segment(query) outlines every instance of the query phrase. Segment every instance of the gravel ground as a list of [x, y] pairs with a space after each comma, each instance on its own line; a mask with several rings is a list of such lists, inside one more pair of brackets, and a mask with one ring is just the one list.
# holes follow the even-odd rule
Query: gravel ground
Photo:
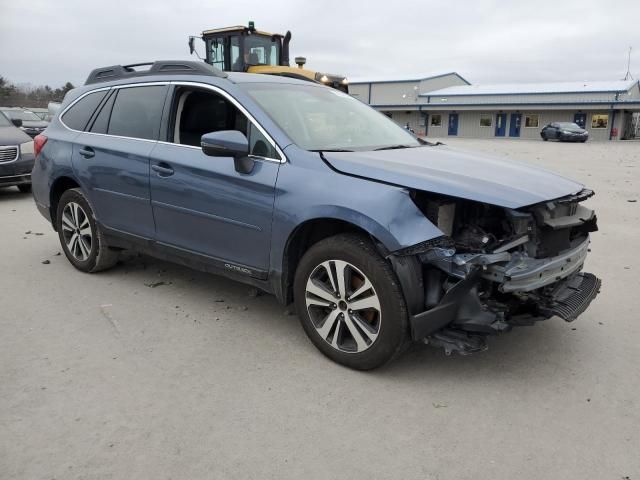
[[588, 203], [598, 211], [601, 231], [595, 234], [586, 269], [603, 277], [603, 292], [584, 315], [571, 325], [555, 319], [493, 339], [487, 352], [469, 357], [447, 356], [441, 351], [418, 345], [389, 367], [369, 373], [350, 371], [326, 360], [307, 340], [296, 318], [269, 296], [253, 296], [247, 286], [144, 257], [134, 258], [108, 272], [88, 276], [74, 270], [60, 252], [57, 236], [35, 210], [31, 198], [11, 189], [0, 190], [0, 418], [0, 479], [182, 479], [243, 478], [560, 479], [640, 479], [640, 293], [638, 249], [640, 245], [640, 143], [557, 144], [553, 142], [458, 140], [447, 143], [538, 164], [578, 179], [598, 192]]

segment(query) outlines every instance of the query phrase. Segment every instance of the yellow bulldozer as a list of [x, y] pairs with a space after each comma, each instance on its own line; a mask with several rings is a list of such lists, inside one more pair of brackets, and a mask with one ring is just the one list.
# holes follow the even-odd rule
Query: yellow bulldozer
[[294, 60], [298, 67], [291, 67], [289, 63], [289, 45], [291, 38], [291, 32], [287, 31], [285, 35], [277, 34], [256, 30], [254, 22], [249, 22], [248, 27], [236, 26], [203, 31], [200, 37], [193, 36], [189, 37], [189, 47], [192, 55], [195, 51], [194, 41], [199, 38], [205, 42], [205, 62], [222, 70], [277, 75], [318, 82], [348, 93], [348, 79], [343, 76], [314, 71], [304, 68], [307, 59], [297, 56]]

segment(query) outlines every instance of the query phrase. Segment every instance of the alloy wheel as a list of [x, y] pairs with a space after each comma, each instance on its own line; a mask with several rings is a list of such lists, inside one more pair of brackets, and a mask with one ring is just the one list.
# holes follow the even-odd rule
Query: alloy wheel
[[335, 349], [347, 353], [360, 353], [369, 348], [375, 343], [380, 331], [382, 316], [379, 298], [370, 280], [354, 265], [342, 260], [328, 260], [317, 266], [309, 276], [306, 285], [305, 301], [309, 316], [318, 334]]
[[70, 202], [65, 205], [62, 215], [62, 231], [65, 244], [68, 250], [74, 258], [80, 261], [85, 261], [89, 258], [92, 248], [93, 240], [90, 222], [86, 213], [78, 203], [74, 202]]

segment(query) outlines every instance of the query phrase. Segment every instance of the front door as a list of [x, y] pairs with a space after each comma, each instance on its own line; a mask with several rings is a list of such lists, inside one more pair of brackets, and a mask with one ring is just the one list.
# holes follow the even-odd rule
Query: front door
[[575, 113], [574, 118], [574, 123], [576, 123], [579, 127], [584, 129], [585, 128], [586, 120], [586, 113]]
[[[169, 124], [174, 125], [170, 142], [157, 144], [151, 154], [151, 166], [150, 183], [153, 213], [156, 225], [156, 239], [158, 243], [185, 252], [202, 255], [215, 265], [238, 273], [263, 278], [268, 270], [272, 219], [276, 180], [280, 162], [279, 155], [269, 140], [226, 98], [219, 94], [204, 89], [176, 88], [172, 110], [177, 117], [170, 120]], [[233, 157], [215, 157], [205, 155], [199, 146], [201, 134], [221, 130], [238, 130], [248, 136], [251, 152], [256, 155], [252, 171], [248, 173], [238, 172]]]
[[509, 134], [510, 137], [520, 137], [521, 124], [521, 120], [522, 114], [518, 113], [512, 113], [511, 116]]
[[496, 115], [496, 119], [495, 136], [498, 137], [504, 137], [506, 132], [507, 117], [507, 113], [499, 113], [497, 114]]
[[451, 136], [457, 136], [458, 132], [458, 113], [451, 113], [449, 114], [448, 135]]

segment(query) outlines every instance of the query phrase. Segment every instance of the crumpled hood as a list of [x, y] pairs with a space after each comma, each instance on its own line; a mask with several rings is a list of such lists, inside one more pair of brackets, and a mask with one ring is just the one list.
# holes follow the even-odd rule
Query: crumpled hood
[[509, 208], [518, 208], [576, 193], [583, 188], [581, 184], [545, 170], [506, 159], [502, 159], [441, 145], [391, 150], [362, 152], [323, 152], [324, 158], [333, 168], [342, 173], [384, 182], [419, 190], [472, 200]]

